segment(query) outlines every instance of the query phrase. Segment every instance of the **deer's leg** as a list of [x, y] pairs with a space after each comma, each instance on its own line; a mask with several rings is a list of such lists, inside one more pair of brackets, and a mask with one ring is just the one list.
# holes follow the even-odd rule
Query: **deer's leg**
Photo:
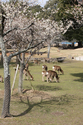
[[60, 74], [60, 71], [58, 69], [58, 74]]
[[48, 75], [47, 77], [47, 83], [48, 81]]
[[47, 76], [47, 82], [49, 82], [49, 76]]
[[53, 81], [51, 77], [50, 80], [51, 83]]
[[56, 82], [58, 82], [56, 77], [54, 77]]
[[49, 79], [47, 76], [47, 81], [48, 83], [48, 79]]
[[42, 81], [44, 81], [44, 76], [42, 74]]
[[55, 77], [51, 76], [50, 79], [51, 82], [53, 82], [53, 78]]

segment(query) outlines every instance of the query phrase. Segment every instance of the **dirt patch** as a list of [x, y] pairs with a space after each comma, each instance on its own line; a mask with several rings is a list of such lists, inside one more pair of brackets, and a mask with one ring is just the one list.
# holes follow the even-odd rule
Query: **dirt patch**
[[13, 99], [11, 100], [16, 99], [14, 100], [19, 99], [22, 101], [26, 101], [26, 100], [30, 102], [31, 103], [36, 103], [44, 101], [48, 101], [52, 99], [52, 96], [46, 92], [43, 91], [33, 90], [24, 89], [22, 94], [18, 94], [16, 89], [15, 91], [14, 89], [13, 94], [11, 98]]
[[1, 90], [0, 88], [0, 98], [3, 99], [4, 95], [4, 90]]
[[52, 112], [52, 115], [59, 116], [64, 115], [64, 112], [60, 112], [58, 111], [56, 112]]
[[[36, 101], [45, 101], [43, 100], [47, 101], [51, 99], [51, 95], [50, 95], [46, 92], [35, 90], [28, 90], [28, 92], [27, 90], [25, 94], [24, 92], [24, 96], [28, 97], [29, 100], [33, 102]], [[22, 97], [22, 96], [21, 95], [21, 97]]]
[[[63, 57], [67, 57], [65, 58], [71, 59], [72, 57], [81, 56], [83, 55], [83, 48], [71, 49], [59, 49], [55, 47], [51, 47], [50, 54], [50, 58]], [[47, 54], [39, 55], [36, 54], [32, 56], [35, 58], [46, 58], [47, 56]], [[42, 51], [47, 51], [47, 48], [43, 48], [45, 49], [39, 50]], [[58, 52], [58, 50], [59, 50], [59, 51]]]

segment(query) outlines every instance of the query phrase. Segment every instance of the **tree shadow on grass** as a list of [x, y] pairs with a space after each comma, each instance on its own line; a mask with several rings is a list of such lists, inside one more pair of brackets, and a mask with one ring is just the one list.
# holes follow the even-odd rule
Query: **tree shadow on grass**
[[62, 88], [57, 86], [50, 86], [42, 85], [38, 85], [36, 86], [37, 90], [49, 91], [53, 91], [62, 90]]
[[63, 95], [59, 97], [51, 97], [48, 101], [44, 100], [41, 98], [40, 102], [32, 103], [30, 102], [28, 96], [27, 98], [27, 102], [24, 102], [21, 97], [21, 103], [26, 104], [27, 104], [28, 108], [28, 109], [25, 110], [25, 111], [18, 115], [13, 115], [13, 117], [17, 117], [26, 115], [28, 113], [36, 106], [37, 107], [38, 106], [39, 107], [43, 107], [44, 109], [45, 110], [48, 104], [48, 108], [50, 109], [53, 104], [54, 106], [57, 105], [69, 105], [74, 99], [75, 101], [75, 97], [73, 95], [69, 95], [65, 94], [66, 95]]
[[71, 75], [77, 77], [75, 78], [80, 77], [78, 79], [74, 79], [74, 81], [76, 81], [83, 82], [83, 73], [71, 73]]

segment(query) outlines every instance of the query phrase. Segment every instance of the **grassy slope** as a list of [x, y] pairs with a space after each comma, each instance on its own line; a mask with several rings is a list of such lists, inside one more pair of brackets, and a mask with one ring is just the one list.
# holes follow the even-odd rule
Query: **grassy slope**
[[[10, 108], [11, 112], [14, 116], [13, 118], [0, 119], [0, 125], [24, 125], [22, 124], [27, 125], [82, 125], [83, 123], [83, 66], [83, 62], [77, 61], [78, 62], [74, 61], [67, 60], [63, 63], [47, 63], [48, 68], [51, 69], [54, 64], [60, 65], [64, 71], [64, 75], [59, 75], [60, 79], [60, 82], [58, 83], [54, 82], [52, 83], [42, 82], [42, 78], [41, 73], [42, 69], [41, 68], [42, 64], [33, 66], [30, 66], [29, 69], [31, 73], [34, 77], [34, 81], [31, 81], [31, 82], [34, 87], [35, 91], [33, 92], [28, 91], [22, 95], [20, 97], [17, 93], [18, 82], [19, 74], [17, 74], [17, 76], [15, 84], [15, 88], [13, 92], [13, 96], [11, 98], [11, 104]], [[2, 110], [3, 98], [3, 94], [4, 86], [2, 82], [0, 85], [0, 114]], [[26, 89], [31, 89], [30, 81], [25, 80], [23, 84], [23, 88]], [[11, 78], [11, 83], [12, 85], [14, 75], [14, 71], [12, 66], [10, 66]], [[1, 73], [3, 74], [3, 68], [0, 68]]]

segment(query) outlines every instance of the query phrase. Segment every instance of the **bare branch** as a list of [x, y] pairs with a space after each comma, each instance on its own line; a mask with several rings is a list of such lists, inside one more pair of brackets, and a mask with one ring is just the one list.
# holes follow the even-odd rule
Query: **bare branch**
[[24, 28], [17, 28], [20, 30], [25, 30], [35, 24], [33, 23], [30, 24], [30, 25]]
[[7, 31], [7, 32], [3, 34], [3, 36], [7, 35], [9, 33], [14, 30], [17, 30], [17, 28], [14, 28]]
[[36, 44], [36, 45], [30, 47], [30, 44], [26, 49], [22, 50], [21, 50], [17, 52], [10, 54], [8, 58], [8, 64], [10, 62], [11, 58], [25, 52], [28, 50], [32, 49], [36, 47], [42, 43], [44, 41], [40, 41], [42, 42]]
[[35, 50], [32, 51], [31, 49], [31, 54], [30, 55], [27, 59], [27, 60], [25, 64], [26, 65], [31, 57], [35, 51]]
[[25, 30], [35, 24], [33, 23], [30, 24], [30, 25], [24, 28], [16, 28], [16, 27], [7, 31], [7, 32], [3, 34], [3, 36], [7, 35], [9, 33], [14, 30]]
[[22, 63], [22, 60], [19, 54], [18, 57], [18, 58], [21, 63]]

